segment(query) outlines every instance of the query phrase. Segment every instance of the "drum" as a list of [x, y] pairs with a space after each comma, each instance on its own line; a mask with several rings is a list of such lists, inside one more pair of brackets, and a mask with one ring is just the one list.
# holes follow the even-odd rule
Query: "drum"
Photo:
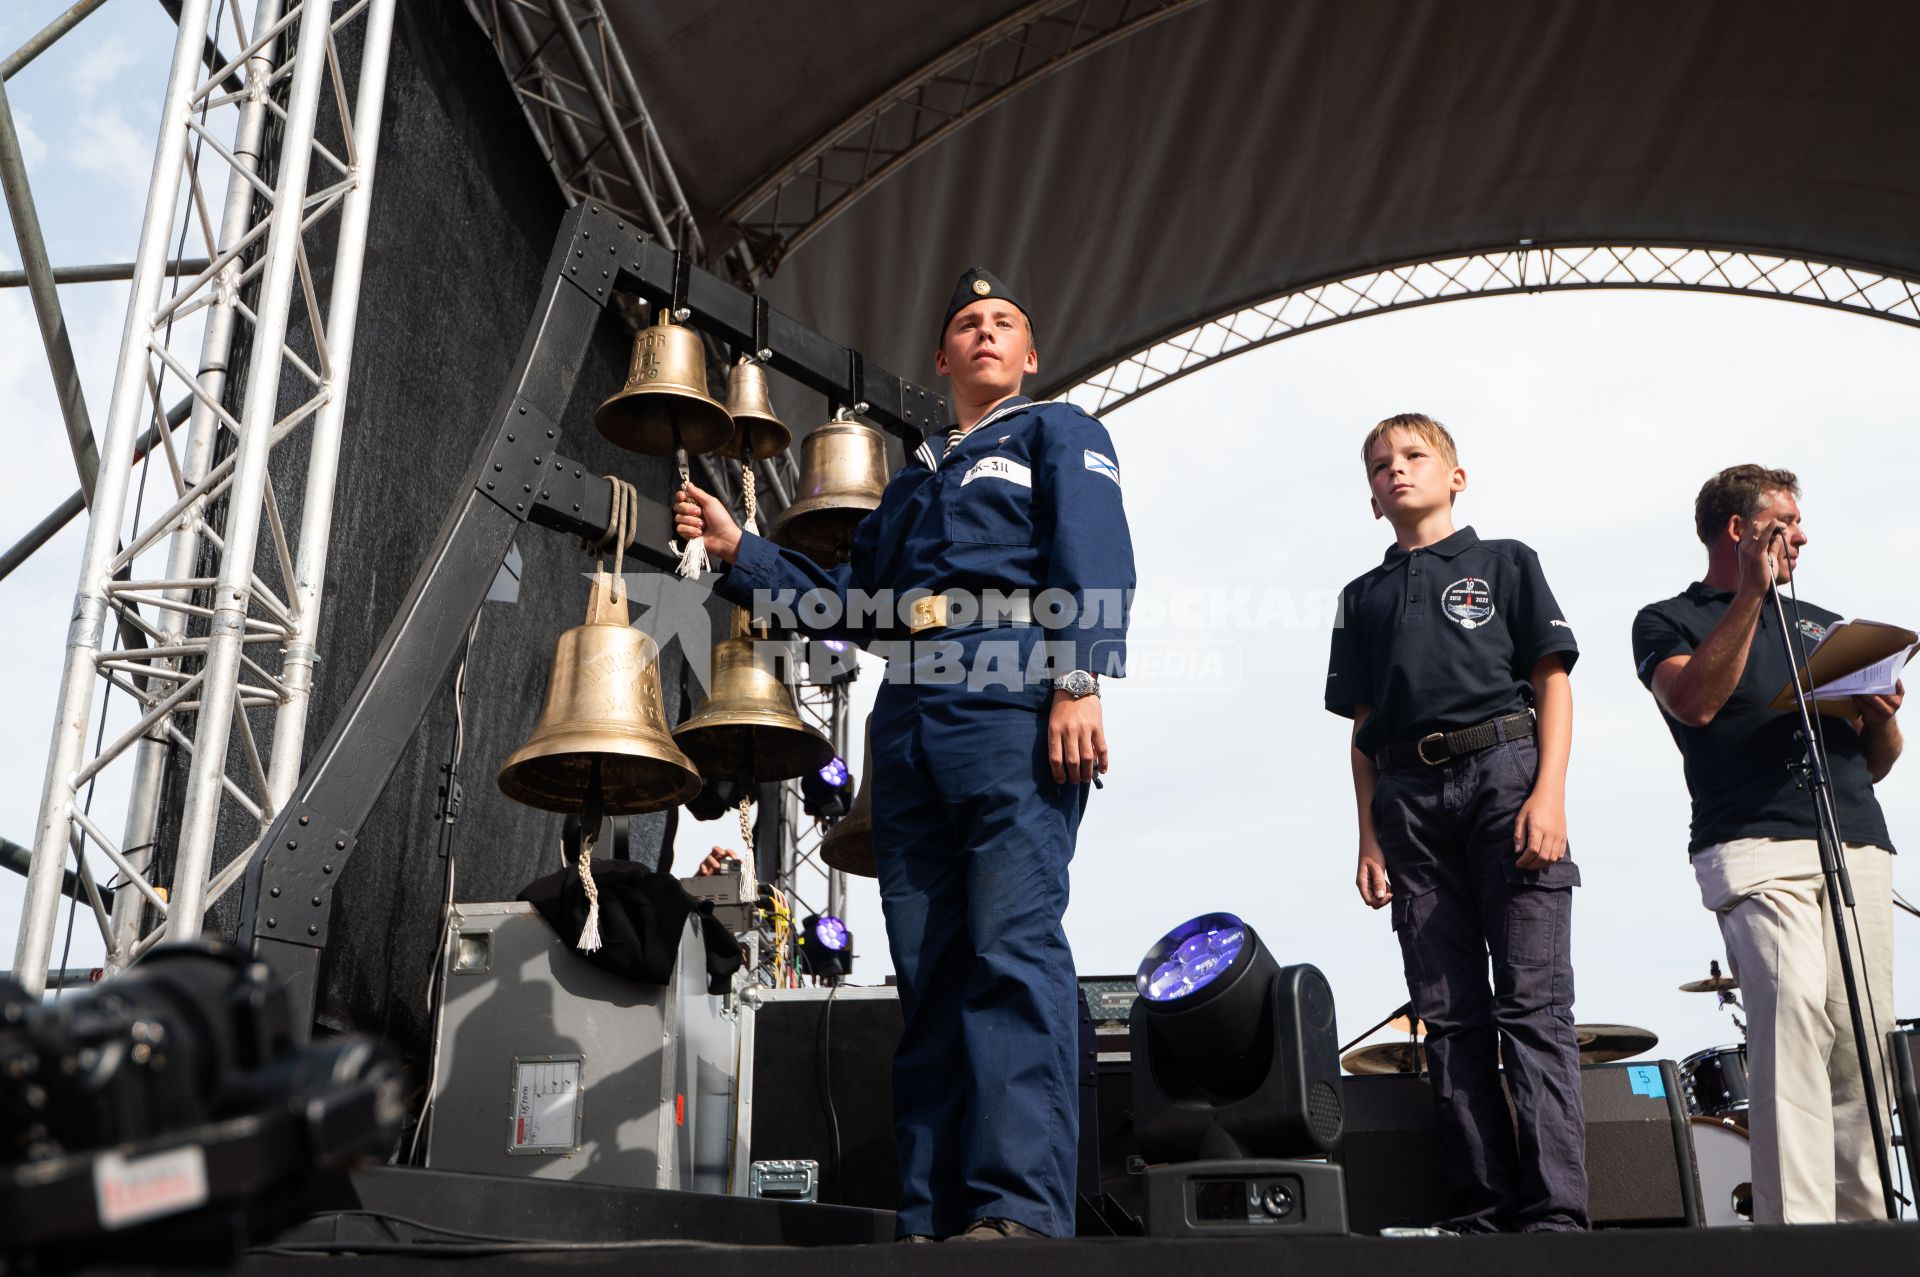
[[1689, 1119], [1689, 1128], [1702, 1196], [1702, 1224], [1709, 1227], [1746, 1225], [1752, 1222], [1751, 1154], [1747, 1130], [1729, 1118], [1696, 1116]]
[[1744, 1127], [1749, 1103], [1746, 1046], [1739, 1045], [1711, 1048], [1688, 1057], [1678, 1066], [1688, 1109], [1691, 1114], [1709, 1117], [1730, 1117]]

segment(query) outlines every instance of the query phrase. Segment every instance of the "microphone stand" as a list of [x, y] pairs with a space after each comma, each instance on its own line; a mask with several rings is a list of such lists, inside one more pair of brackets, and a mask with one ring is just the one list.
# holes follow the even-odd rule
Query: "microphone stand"
[[[1873, 1062], [1880, 1057], [1869, 1049], [1871, 1038], [1863, 1015], [1861, 991], [1854, 967], [1846, 914], [1855, 904], [1850, 877], [1846, 868], [1831, 784], [1815, 727], [1811, 670], [1798, 657], [1778, 585], [1768, 587], [1790, 669], [1806, 752], [1807, 777], [1815, 807], [1817, 838], [1846, 994], [1887, 1218], [1899, 1219], [1891, 1172], [1887, 1135], [1878, 1096], [1878, 1081]], [[1806, 669], [1805, 685], [1800, 673]]]

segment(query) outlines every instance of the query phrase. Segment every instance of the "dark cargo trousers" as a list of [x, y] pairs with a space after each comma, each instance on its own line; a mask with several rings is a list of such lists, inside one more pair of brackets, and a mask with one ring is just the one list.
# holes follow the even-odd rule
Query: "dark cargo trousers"
[[1392, 886], [1392, 924], [1399, 938], [1412, 1004], [1426, 1027], [1426, 1056], [1436, 1107], [1442, 1169], [1453, 1195], [1452, 1225], [1466, 1231], [1583, 1229], [1588, 1225], [1584, 1125], [1570, 958], [1571, 889], [1580, 877], [1570, 858], [1534, 872], [1517, 869], [1512, 833], [1518, 812], [1531, 791], [1538, 760], [1537, 743], [1528, 737], [1441, 764], [1388, 769], [1380, 774], [1372, 811]]

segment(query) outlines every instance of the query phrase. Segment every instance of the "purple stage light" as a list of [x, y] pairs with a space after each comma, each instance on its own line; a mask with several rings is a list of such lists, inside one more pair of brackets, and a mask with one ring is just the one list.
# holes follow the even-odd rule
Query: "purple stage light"
[[846, 763], [840, 758], [836, 756], [826, 765], [819, 769], [818, 774], [821, 780], [836, 788], [844, 787], [849, 781], [850, 773]]
[[829, 950], [841, 952], [847, 948], [849, 941], [848, 929], [842, 920], [831, 915], [820, 916], [814, 928], [819, 943]]
[[1170, 1002], [1190, 995], [1228, 970], [1242, 949], [1246, 936], [1245, 924], [1233, 914], [1215, 913], [1193, 919], [1170, 932], [1156, 947], [1171, 946], [1169, 955], [1157, 964], [1145, 981], [1143, 992], [1149, 1001]]

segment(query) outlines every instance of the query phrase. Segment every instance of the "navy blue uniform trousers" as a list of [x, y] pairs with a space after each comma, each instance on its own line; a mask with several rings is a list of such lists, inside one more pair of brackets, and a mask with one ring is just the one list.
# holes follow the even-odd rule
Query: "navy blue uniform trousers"
[[1454, 1195], [1453, 1225], [1467, 1231], [1584, 1229], [1588, 1224], [1584, 1126], [1570, 953], [1571, 895], [1579, 874], [1569, 859], [1539, 871], [1519, 871], [1513, 844], [1514, 820], [1531, 791], [1539, 757], [1534, 738], [1504, 743], [1436, 767], [1416, 766], [1381, 772], [1372, 811], [1393, 889], [1391, 908], [1413, 1006], [1426, 1027], [1426, 1057], [1436, 1104], [1442, 1168]]
[[1076, 977], [1062, 922], [1068, 896], [1068, 870], [1088, 787], [1054, 784], [1045, 752], [1050, 688], [976, 690], [889, 682], [880, 689], [872, 721], [874, 757], [888, 760], [875, 774], [873, 809], [876, 867], [905, 1022], [892, 1074], [900, 1177], [899, 1235], [950, 1236], [980, 1218], [1006, 1218], [1053, 1237], [1073, 1234], [1078, 1130]]

